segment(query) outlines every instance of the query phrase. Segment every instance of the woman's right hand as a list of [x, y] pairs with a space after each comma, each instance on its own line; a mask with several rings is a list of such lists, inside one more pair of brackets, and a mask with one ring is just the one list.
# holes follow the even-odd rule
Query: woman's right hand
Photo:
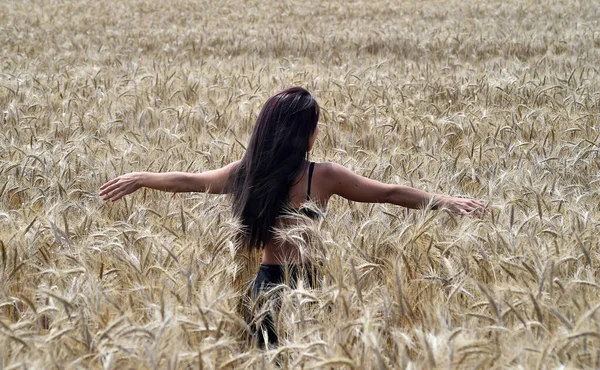
[[100, 187], [99, 196], [103, 197], [103, 200], [109, 200], [116, 201], [126, 195], [134, 192], [142, 187], [141, 182], [141, 177], [142, 173], [138, 172], [133, 172], [122, 175], [109, 181]]
[[439, 195], [435, 195], [436, 204], [436, 208], [444, 208], [448, 209], [452, 213], [464, 216], [473, 215], [481, 218], [490, 215], [490, 210], [486, 208], [485, 204], [480, 201], [470, 199]]

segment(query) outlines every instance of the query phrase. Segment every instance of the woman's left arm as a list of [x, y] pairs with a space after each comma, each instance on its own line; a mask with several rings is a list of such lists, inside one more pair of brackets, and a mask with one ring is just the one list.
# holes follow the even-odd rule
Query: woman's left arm
[[213, 194], [222, 194], [227, 192], [227, 183], [231, 173], [238, 167], [240, 161], [237, 161], [219, 169], [198, 173], [176, 172], [159, 173], [143, 172], [133, 172], [122, 175], [106, 183], [100, 187], [99, 195], [105, 200], [110, 200], [115, 201], [126, 195], [134, 192], [142, 187], [171, 192], [207, 192]]
[[342, 166], [334, 163], [322, 163], [324, 169], [323, 176], [328, 179], [328, 191], [330, 195], [336, 194], [352, 201], [374, 203], [389, 203], [413, 209], [425, 208], [430, 204], [435, 208], [445, 208], [456, 214], [465, 215], [473, 214], [479, 216], [484, 216], [489, 213], [482, 202], [474, 200], [430, 193], [407, 186], [382, 183], [356, 174]]

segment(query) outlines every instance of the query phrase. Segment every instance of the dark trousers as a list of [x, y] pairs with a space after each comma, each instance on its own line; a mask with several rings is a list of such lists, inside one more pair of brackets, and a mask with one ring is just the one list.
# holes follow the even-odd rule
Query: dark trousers
[[251, 292], [252, 308], [249, 322], [251, 330], [252, 340], [259, 348], [273, 348], [279, 346], [279, 338], [276, 328], [276, 320], [278, 316], [281, 305], [282, 292], [287, 287], [295, 290], [301, 278], [311, 288], [315, 287], [318, 275], [316, 266], [309, 263], [303, 264], [276, 265], [266, 264], [262, 264], [253, 283]]

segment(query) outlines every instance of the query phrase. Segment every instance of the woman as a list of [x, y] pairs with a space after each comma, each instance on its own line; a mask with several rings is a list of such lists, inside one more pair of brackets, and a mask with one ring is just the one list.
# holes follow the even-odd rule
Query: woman
[[[293, 288], [301, 275], [310, 279], [309, 284], [314, 280], [312, 267], [302, 268], [304, 261], [298, 248], [273, 236], [274, 228], [294, 221], [282, 216], [290, 212], [302, 213], [311, 218], [318, 217], [317, 213], [301, 206], [309, 200], [324, 209], [332, 195], [338, 195], [352, 201], [390, 203], [410, 208], [446, 208], [459, 215], [481, 214], [484, 206], [480, 201], [432, 194], [406, 186], [386, 184], [360, 176], [338, 164], [308, 162], [308, 156], [318, 135], [319, 105], [308, 91], [299, 87], [293, 87], [278, 93], [267, 100], [258, 117], [246, 151], [242, 159], [219, 169], [200, 173], [169, 172], [161, 173], [133, 172], [118, 177], [101, 186], [99, 195], [105, 200], [116, 200], [143, 187], [172, 192], [207, 192], [215, 194], [232, 193], [234, 215], [240, 220], [243, 227], [240, 236], [241, 243], [249, 248], [262, 248], [263, 252], [261, 265], [252, 289], [253, 302], [262, 297], [262, 293], [287, 281]], [[278, 341], [272, 315], [266, 314], [257, 339], [263, 345], [264, 335], [268, 344], [277, 345]]]

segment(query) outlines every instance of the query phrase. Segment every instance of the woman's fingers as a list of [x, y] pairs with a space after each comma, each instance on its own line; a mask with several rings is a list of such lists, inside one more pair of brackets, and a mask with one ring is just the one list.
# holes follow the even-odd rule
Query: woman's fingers
[[102, 190], [118, 181], [119, 179], [119, 177], [118, 177], [116, 178], [115, 178], [107, 182], [100, 187], [100, 190]]
[[453, 198], [451, 203], [447, 206], [453, 213], [458, 214], [464, 216], [470, 216], [483, 217], [489, 214], [489, 210], [486, 209], [485, 204], [479, 201], [470, 199], [460, 198]]
[[123, 197], [123, 196], [127, 194], [126, 192], [122, 191], [121, 191], [117, 193], [111, 198], [112, 202], [114, 202], [118, 200]]
[[119, 186], [120, 185], [119, 182], [120, 178], [116, 178], [108, 182], [101, 187], [100, 186], [100, 190], [99, 195], [101, 196], [106, 194], [113, 190], [114, 188]]
[[483, 208], [484, 206], [485, 205], [481, 202], [476, 200], [469, 200], [468, 203], [471, 206], [476, 208], [479, 207]]
[[104, 196], [104, 200], [117, 200], [116, 196], [119, 195], [119, 198], [131, 192], [122, 184], [119, 184], [119, 186], [117, 186], [112, 189]]
[[117, 182], [110, 186], [106, 188], [98, 194], [101, 196], [107, 194], [114, 191], [116, 189], [117, 189], [122, 186], [122, 184]]
[[490, 210], [488, 209], [484, 206], [477, 206], [471, 210], [471, 214], [472, 214], [480, 218], [482, 218], [487, 216], [490, 214]]
[[110, 200], [114, 195], [114, 191], [112, 191], [107, 193], [103, 196], [103, 200]]
[[100, 195], [104, 196], [104, 200], [107, 200], [113, 197], [115, 193], [119, 191], [122, 187], [122, 184], [117, 183], [110, 187], [104, 190]]
[[100, 187], [99, 196], [103, 197], [103, 200], [111, 200], [116, 201], [124, 196], [133, 192], [140, 188], [140, 185], [136, 182], [136, 178], [137, 178], [135, 173], [128, 173], [115, 178], [109, 181]]
[[484, 214], [483, 213], [483, 209], [481, 207], [477, 207], [470, 212], [477, 217], [482, 218]]

